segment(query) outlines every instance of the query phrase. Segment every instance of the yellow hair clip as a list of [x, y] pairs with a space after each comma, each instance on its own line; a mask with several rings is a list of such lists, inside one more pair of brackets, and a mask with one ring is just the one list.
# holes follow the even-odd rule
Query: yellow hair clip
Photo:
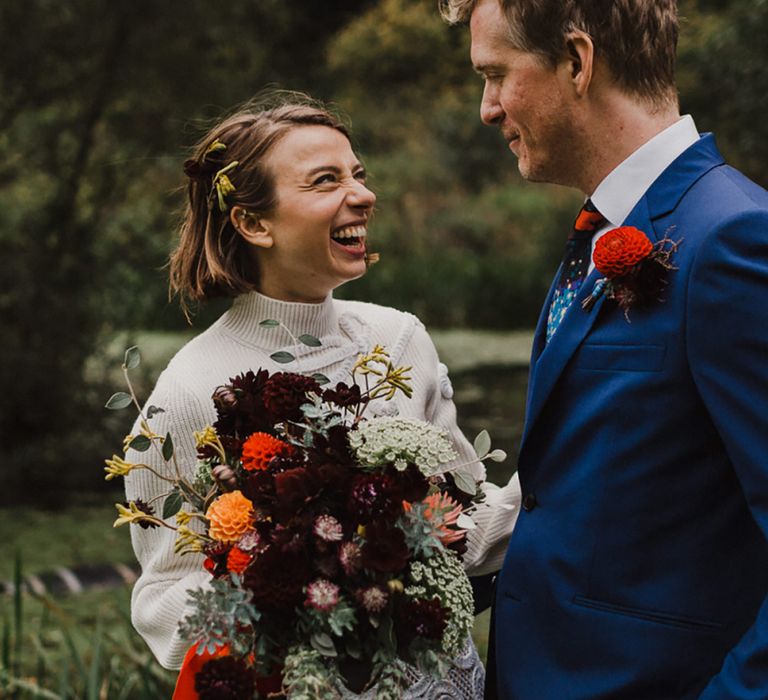
[[227, 196], [236, 190], [227, 174], [237, 166], [240, 161], [233, 161], [217, 172], [214, 176], [212, 183], [217, 195], [219, 208], [222, 213], [227, 211], [228, 207], [226, 200]]
[[200, 160], [201, 164], [205, 160], [208, 155], [213, 152], [223, 151], [227, 149], [227, 146], [217, 138], [207, 147]]

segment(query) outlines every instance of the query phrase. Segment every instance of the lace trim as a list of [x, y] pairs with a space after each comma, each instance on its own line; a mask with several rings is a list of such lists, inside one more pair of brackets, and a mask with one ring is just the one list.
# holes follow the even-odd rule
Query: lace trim
[[[485, 671], [474, 644], [470, 639], [461, 655], [455, 659], [447, 677], [439, 680], [423, 675], [413, 666], [405, 666], [406, 674], [410, 684], [403, 694], [403, 700], [482, 700], [485, 680]], [[345, 689], [341, 689], [342, 700], [376, 700], [376, 686], [361, 694], [355, 694]]]

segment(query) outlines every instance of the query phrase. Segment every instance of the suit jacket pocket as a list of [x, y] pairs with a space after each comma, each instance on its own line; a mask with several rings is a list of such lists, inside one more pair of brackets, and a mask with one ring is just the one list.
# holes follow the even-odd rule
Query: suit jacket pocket
[[575, 368], [597, 371], [657, 372], [662, 370], [667, 346], [661, 345], [647, 345], [595, 344], [584, 343], [578, 351], [575, 357]]
[[576, 595], [573, 599], [574, 604], [580, 606], [607, 613], [647, 621], [657, 624], [703, 632], [711, 632], [719, 630], [723, 627], [722, 623], [704, 619], [674, 614], [666, 612], [617, 604]]

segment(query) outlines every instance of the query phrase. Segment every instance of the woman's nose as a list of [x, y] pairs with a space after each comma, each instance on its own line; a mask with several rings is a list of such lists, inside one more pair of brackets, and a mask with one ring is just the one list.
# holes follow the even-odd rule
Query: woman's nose
[[364, 183], [356, 179], [355, 182], [350, 191], [348, 201], [351, 206], [358, 207], [363, 207], [367, 209], [373, 208], [376, 200], [376, 196], [374, 192], [369, 189]]

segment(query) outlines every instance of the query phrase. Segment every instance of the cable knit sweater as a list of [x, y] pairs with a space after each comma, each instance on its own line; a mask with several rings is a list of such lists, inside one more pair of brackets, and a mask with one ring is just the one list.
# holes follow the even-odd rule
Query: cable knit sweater
[[[335, 300], [330, 296], [320, 304], [287, 303], [253, 293], [240, 296], [218, 321], [183, 347], [160, 376], [147, 404], [165, 409], [150, 419], [150, 426], [158, 435], [171, 432], [182, 471], [192, 473], [197, 462], [193, 434], [217, 419], [211, 398], [214, 389], [247, 369], [296, 370], [296, 364], [278, 365], [268, 357], [277, 350], [288, 350], [297, 357], [302, 373], [323, 372], [332, 382], [349, 381], [351, 368], [359, 353], [368, 352], [378, 343], [386, 347], [394, 364], [412, 366], [412, 399], [399, 394], [391, 401], [372, 401], [366, 415], [381, 415], [397, 411], [400, 415], [424, 419], [446, 429], [455, 444], [461, 464], [473, 460], [474, 451], [458, 428], [447, 369], [439, 361], [435, 348], [423, 325], [413, 315], [367, 303]], [[180, 556], [174, 553], [175, 533], [167, 528], [147, 529], [131, 527], [133, 547], [142, 570], [132, 594], [132, 621], [163, 667], [178, 669], [190, 642], [177, 634], [178, 623], [186, 614], [187, 590], [203, 586], [211, 577], [203, 570], [201, 555]], [[479, 574], [499, 570], [516, 516], [520, 497], [519, 483], [514, 478], [505, 489], [488, 489], [488, 500], [473, 517], [479, 526], [471, 533], [465, 565], [469, 573]], [[133, 470], [126, 479], [127, 499], [148, 499], [166, 490], [163, 483], [148, 470]], [[295, 335], [309, 333], [322, 341], [321, 347], [295, 347], [285, 329], [259, 326], [259, 322], [268, 318], [280, 320]], [[161, 473], [165, 467], [152, 452], [137, 454], [128, 452], [128, 461], [146, 461]], [[473, 468], [477, 478], [485, 478], [484, 465], [477, 463]], [[496, 505], [501, 501], [516, 506], [512, 511]]]

